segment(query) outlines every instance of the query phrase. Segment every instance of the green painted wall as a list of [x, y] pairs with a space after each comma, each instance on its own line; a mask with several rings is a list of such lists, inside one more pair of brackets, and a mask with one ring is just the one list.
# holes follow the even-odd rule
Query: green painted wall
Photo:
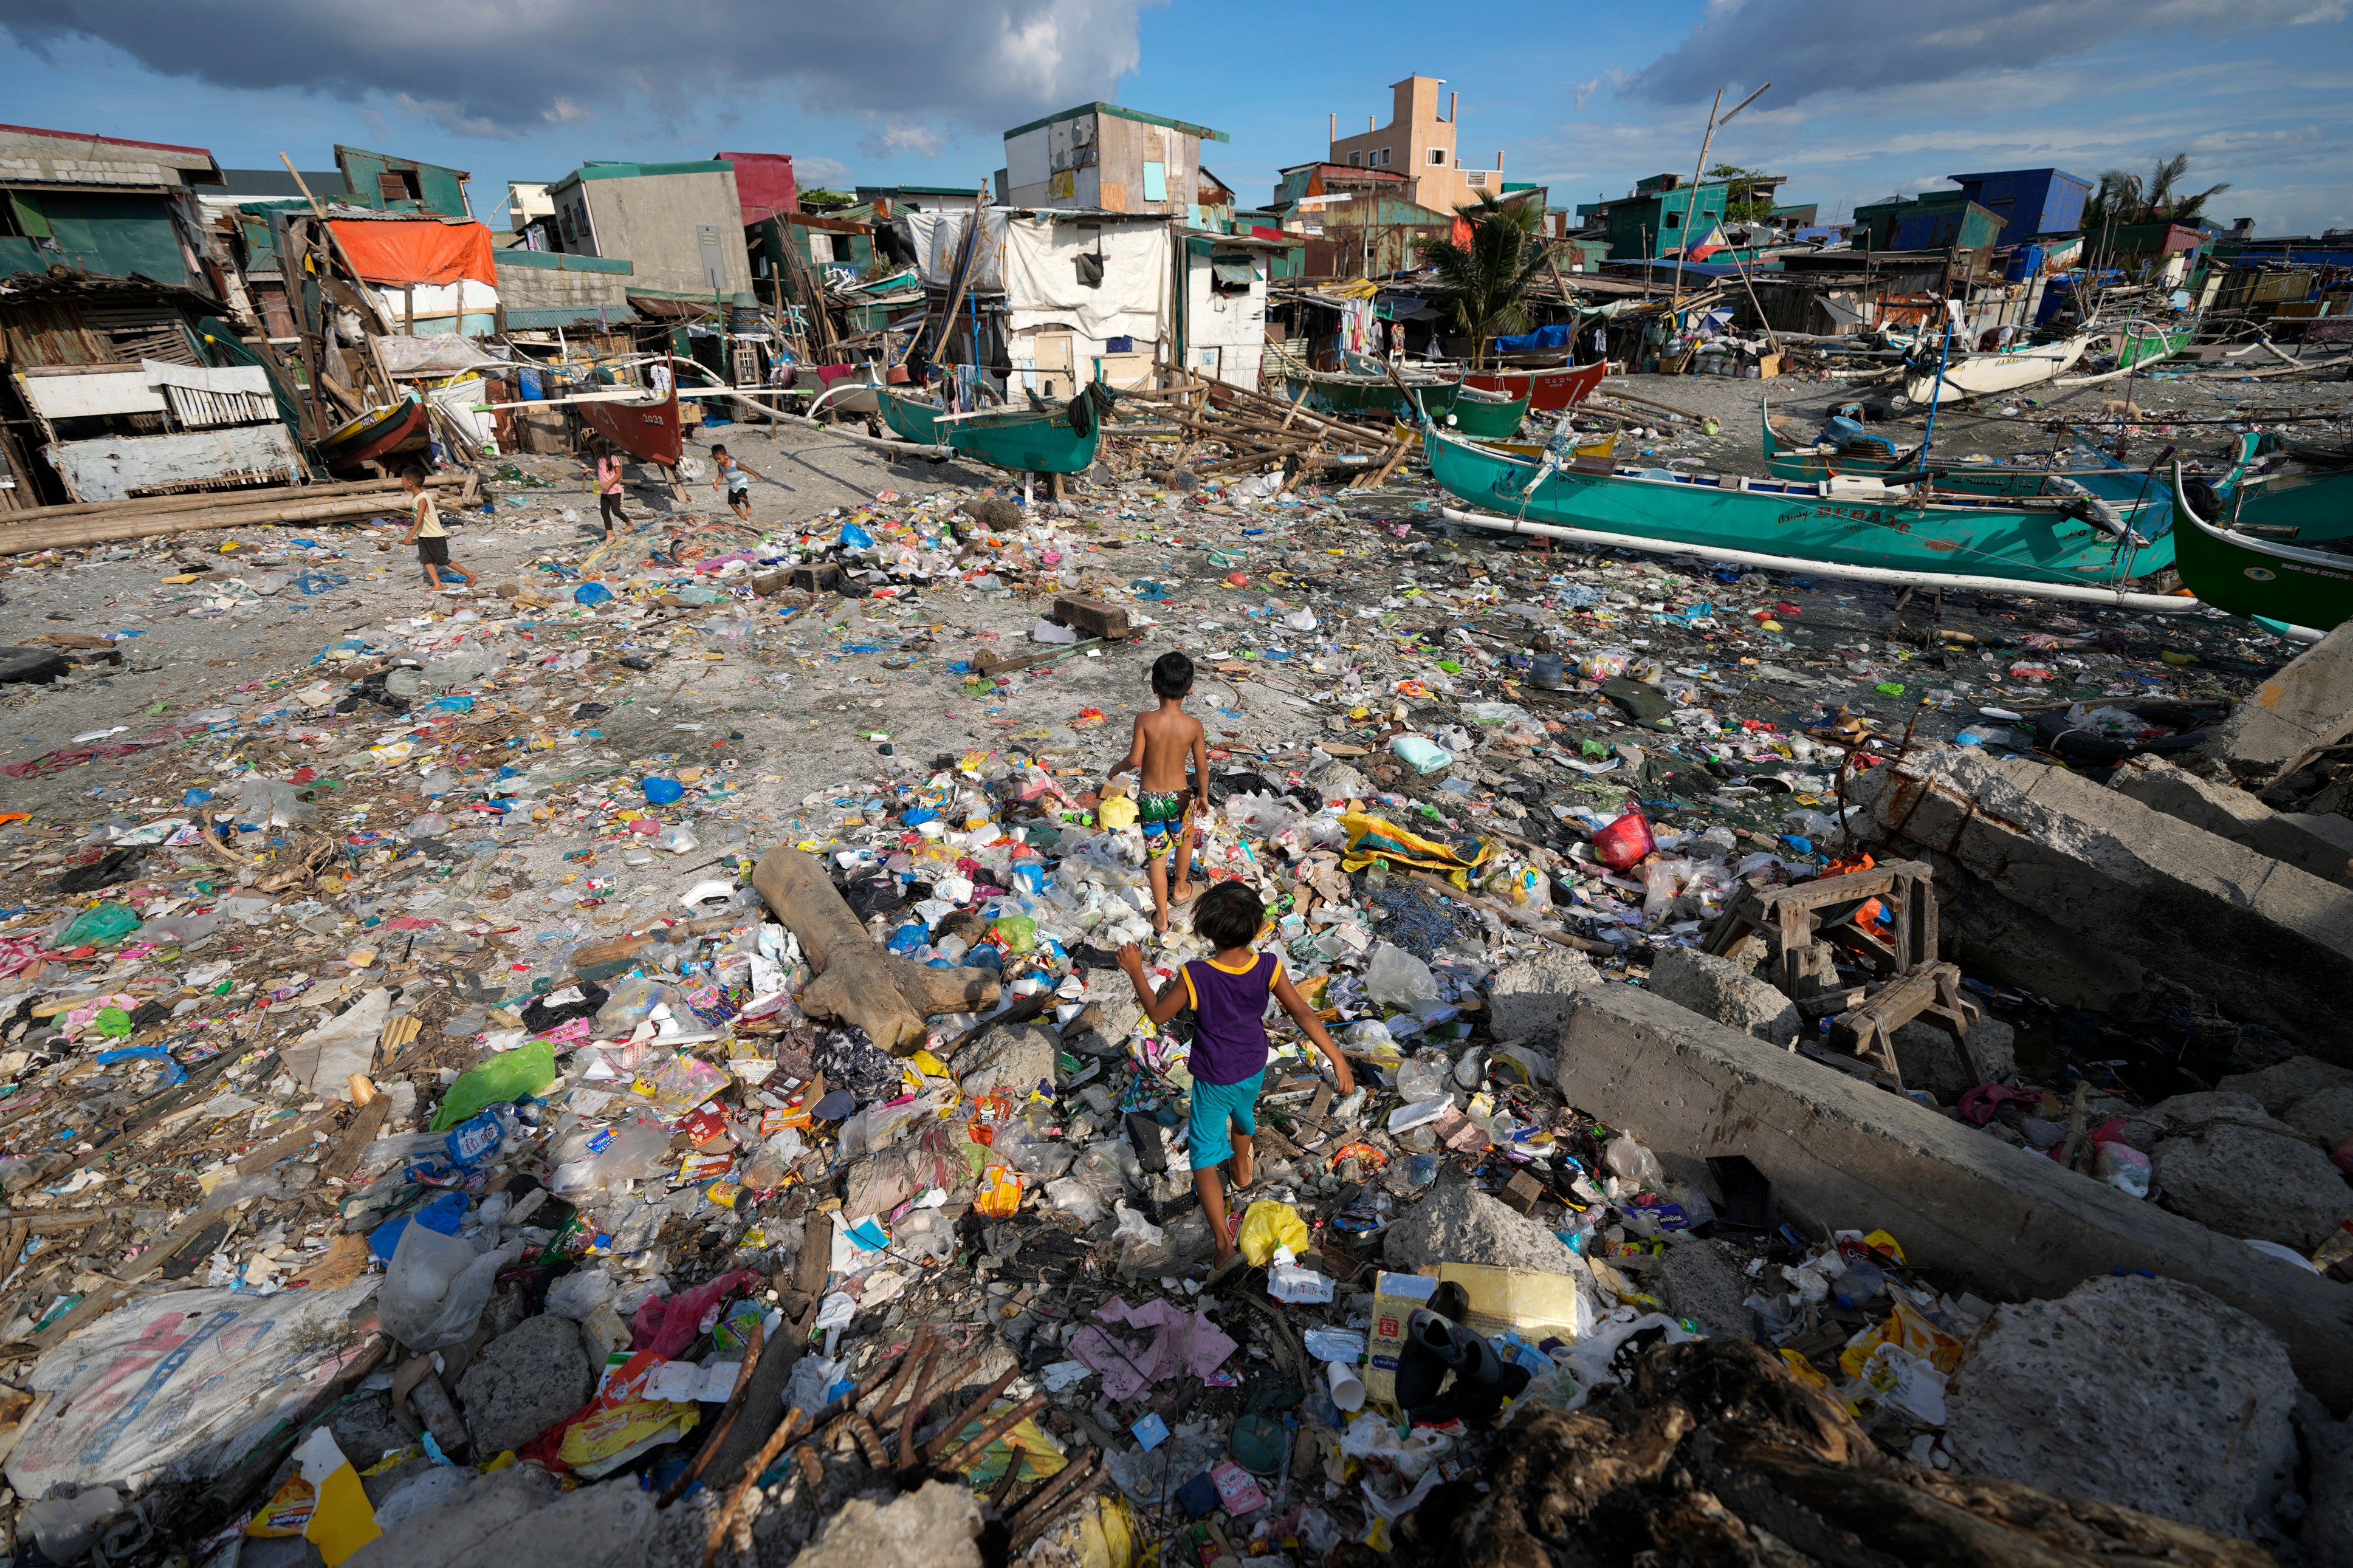
[[[192, 282], [174, 234], [167, 197], [149, 195], [16, 191], [9, 194], [19, 226], [27, 237], [0, 237], [0, 277], [20, 271], [40, 272], [59, 262], [102, 277], [125, 277], [136, 273], [160, 283], [185, 286]], [[33, 236], [53, 238], [57, 248], [51, 250]]]
[[[350, 187], [349, 202], [380, 210], [423, 211], [458, 218], [471, 217], [465, 198], [462, 172], [414, 160], [339, 145], [335, 149], [336, 162]], [[414, 180], [419, 197], [394, 199], [385, 197], [380, 175], [390, 171]]]

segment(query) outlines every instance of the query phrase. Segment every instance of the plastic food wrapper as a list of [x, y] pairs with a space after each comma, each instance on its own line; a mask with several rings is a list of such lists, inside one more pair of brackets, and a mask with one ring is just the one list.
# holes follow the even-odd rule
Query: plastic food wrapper
[[984, 1171], [974, 1205], [976, 1211], [986, 1217], [1008, 1218], [1018, 1213], [1023, 1189], [1022, 1176], [1004, 1165], [992, 1163]]
[[[1103, 1393], [1111, 1400], [1127, 1399], [1149, 1385], [1185, 1372], [1204, 1377], [1223, 1363], [1236, 1350], [1236, 1343], [1204, 1313], [1185, 1311], [1162, 1300], [1133, 1309], [1116, 1296], [1099, 1310], [1095, 1321], [1082, 1328], [1070, 1341], [1071, 1354], [1103, 1375]], [[1142, 1334], [1114, 1331], [1121, 1326]]]
[[1860, 1331], [1840, 1353], [1840, 1363], [1851, 1377], [1860, 1377], [1873, 1350], [1882, 1343], [1894, 1344], [1932, 1365], [1937, 1372], [1948, 1376], [1959, 1367], [1965, 1348], [1961, 1341], [1936, 1327], [1907, 1303], [1898, 1300], [1884, 1323]]
[[106, 1314], [41, 1355], [25, 1386], [54, 1396], [26, 1426], [5, 1467], [6, 1479], [21, 1497], [39, 1498], [52, 1489], [116, 1482], [138, 1492], [163, 1481], [210, 1479], [240, 1455], [235, 1437], [295, 1408], [360, 1352], [365, 1339], [343, 1321], [378, 1288], [378, 1280], [366, 1279], [338, 1289], [284, 1291], [266, 1296], [229, 1289], [185, 1290], [143, 1298]]
[[595, 1480], [658, 1444], [670, 1442], [692, 1430], [701, 1422], [698, 1405], [646, 1399], [627, 1401], [601, 1410], [567, 1427], [556, 1456], [583, 1479]]
[[1348, 838], [1341, 864], [1346, 871], [1356, 871], [1378, 861], [1426, 870], [1446, 877], [1459, 888], [1468, 889], [1470, 874], [1493, 856], [1496, 847], [1493, 840], [1473, 837], [1453, 846], [1423, 837], [1380, 816], [1361, 813], [1345, 813], [1338, 819]]

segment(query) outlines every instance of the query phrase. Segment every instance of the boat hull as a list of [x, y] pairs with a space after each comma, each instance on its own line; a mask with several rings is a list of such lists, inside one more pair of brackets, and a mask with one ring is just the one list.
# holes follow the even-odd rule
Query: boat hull
[[1441, 487], [1472, 505], [1525, 520], [1686, 543], [1924, 574], [2007, 577], [2026, 582], [2105, 584], [2171, 565], [2173, 550], [2169, 534], [2121, 558], [2114, 536], [2052, 506], [2026, 511], [1993, 500], [1918, 500], [1900, 491], [1884, 497], [1830, 494], [1820, 485], [1672, 475], [1666, 470], [1555, 471], [1524, 495], [1538, 465], [1435, 432], [1424, 443], [1433, 477]]
[[935, 421], [941, 410], [905, 395], [885, 391], [878, 398], [879, 411], [887, 426], [904, 440], [923, 445], [942, 445]]
[[2119, 333], [2116, 368], [2130, 368], [2158, 362], [2176, 354], [2188, 346], [2195, 336], [2196, 325], [2191, 324], [2168, 329], [2126, 329]]
[[[1383, 377], [1296, 375], [1285, 378], [1290, 398], [1313, 407], [1321, 406], [1336, 414], [1385, 413], [1397, 414], [1408, 412], [1406, 395], [1396, 382]], [[1444, 415], [1451, 405], [1460, 382], [1409, 381], [1406, 384], [1424, 409], [1435, 416]]]
[[1504, 439], [1514, 434], [1526, 416], [1531, 404], [1524, 395], [1504, 402], [1456, 394], [1444, 413], [1432, 410], [1432, 417], [1442, 420], [1451, 417], [1453, 429], [1459, 434], [1483, 440]]
[[350, 468], [424, 445], [427, 438], [427, 414], [423, 403], [413, 400], [354, 419], [319, 443], [320, 457], [332, 468]]
[[1935, 398], [1958, 398], [1996, 395], [2042, 383], [2065, 373], [2079, 361], [2094, 341], [2093, 334], [2080, 333], [2060, 343], [1989, 353], [1971, 354], [1947, 363], [1941, 373], [1942, 391], [1938, 393], [1939, 373], [1930, 370], [1907, 375], [1904, 388], [1905, 396], [1915, 404], [1926, 405]]
[[668, 395], [659, 402], [611, 401], [587, 402], [577, 405], [582, 422], [630, 457], [664, 468], [674, 468], [683, 457], [684, 435], [674, 382]]
[[903, 439], [925, 445], [945, 445], [959, 454], [1018, 472], [1077, 473], [1093, 465], [1100, 441], [1099, 425], [1082, 437], [1071, 428], [1066, 410], [1060, 408], [1036, 412], [989, 414], [943, 422], [944, 411], [886, 389], [881, 394], [880, 411], [886, 424]]
[[1556, 412], [1585, 401], [1598, 388], [1608, 368], [1605, 361], [1588, 365], [1556, 369], [1474, 373], [1464, 375], [1463, 384], [1483, 390], [1506, 392], [1527, 400], [1532, 412]]
[[[2353, 558], [2262, 539], [2205, 521], [2179, 490], [2180, 476], [2176, 469], [2177, 563], [2183, 584], [2203, 603], [2236, 615], [2263, 617], [2326, 631], [2353, 618]], [[2251, 494], [2233, 521], [2241, 526], [2272, 521], [2258, 495]]]

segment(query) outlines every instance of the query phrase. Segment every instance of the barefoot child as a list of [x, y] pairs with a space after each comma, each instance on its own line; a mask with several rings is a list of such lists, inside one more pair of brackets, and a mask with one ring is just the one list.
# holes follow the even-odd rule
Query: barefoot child
[[1243, 883], [1224, 881], [1203, 894], [1192, 916], [1195, 932], [1216, 951], [1213, 958], [1187, 962], [1173, 983], [1155, 998], [1148, 988], [1139, 952], [1133, 943], [1122, 946], [1118, 960], [1155, 1026], [1189, 1005], [1197, 1016], [1189, 1068], [1193, 1079], [1189, 1121], [1189, 1150], [1198, 1195], [1215, 1241], [1212, 1282], [1229, 1271], [1237, 1260], [1218, 1165], [1230, 1159], [1235, 1187], [1245, 1190], [1253, 1179], [1255, 1110], [1270, 1050], [1262, 1019], [1270, 992], [1329, 1061], [1340, 1094], [1355, 1089], [1351, 1070], [1324, 1026], [1288, 978], [1277, 955], [1250, 950], [1265, 918], [1261, 900]]
[[[1147, 845], [1149, 879], [1155, 898], [1154, 930], [1166, 935], [1173, 893], [1165, 858], [1172, 840], [1178, 850], [1172, 901], [1181, 903], [1189, 898], [1191, 849], [1187, 832], [1190, 795], [1206, 816], [1208, 809], [1207, 739], [1202, 725], [1184, 710], [1183, 702], [1193, 686], [1193, 663], [1183, 653], [1171, 651], [1155, 662], [1149, 677], [1161, 706], [1135, 717], [1132, 747], [1127, 758], [1106, 777], [1105, 784], [1132, 770], [1138, 773], [1137, 814]], [[1186, 773], [1190, 759], [1193, 782], [1188, 792]]]
[[429, 591], [444, 592], [441, 573], [453, 573], [470, 586], [474, 580], [472, 574], [450, 562], [448, 532], [438, 517], [434, 498], [424, 487], [422, 472], [413, 468], [403, 471], [401, 484], [412, 511], [412, 526], [402, 544], [415, 544], [425, 581]]
[[730, 456], [724, 445], [713, 445], [711, 449], [717, 471], [712, 486], [716, 489], [723, 483], [726, 484], [728, 502], [739, 518], [747, 522], [751, 521], [749, 487], [754, 478], [765, 479]]

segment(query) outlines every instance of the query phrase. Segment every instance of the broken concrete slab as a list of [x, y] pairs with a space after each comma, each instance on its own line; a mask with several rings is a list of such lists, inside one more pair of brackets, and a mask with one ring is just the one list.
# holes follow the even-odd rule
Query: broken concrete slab
[[2115, 770], [2109, 786], [2155, 810], [2339, 885], [2353, 886], [2353, 819], [2274, 811], [2251, 793], [2175, 766], [2159, 757], [2144, 755], [2128, 760]]
[[1583, 1274], [1583, 1262], [1547, 1227], [1472, 1186], [1466, 1179], [1448, 1166], [1429, 1194], [1400, 1214], [1389, 1226], [1384, 1241], [1384, 1259], [1392, 1269], [1409, 1272], [1449, 1261], [1561, 1274]]
[[2128, 1507], [2241, 1538], [2293, 1477], [2299, 1450], [2291, 1419], [2299, 1390], [2285, 1346], [2267, 1327], [2201, 1289], [2174, 1280], [2126, 1276], [2090, 1280], [2062, 1298], [1999, 1306], [1975, 1339], [1947, 1392], [1947, 1440], [1961, 1469], [2036, 1486], [2059, 1494]]
[[1660, 952], [1653, 960], [1648, 986], [1655, 994], [1742, 1033], [1774, 1045], [1787, 1046], [1797, 1037], [1801, 1023], [1796, 1005], [1788, 997], [1730, 961], [1689, 948], [1672, 947]]
[[2353, 623], [2349, 621], [2307, 649], [2245, 698], [2192, 755], [2198, 763], [2260, 790], [2295, 770], [2308, 755], [2353, 735]]
[[2188, 1135], [2166, 1138], [2151, 1147], [2152, 1180], [2165, 1205], [2225, 1235], [2271, 1241], [2300, 1253], [2308, 1253], [2353, 1215], [2353, 1192], [2326, 1154], [2300, 1136], [2285, 1136], [2232, 1122], [2217, 1121]]
[[2271, 1115], [2255, 1096], [2226, 1089], [2172, 1096], [2151, 1106], [2124, 1112], [2123, 1142], [2146, 1152], [2166, 1138], [2188, 1135], [2211, 1125], [2232, 1124], [2274, 1135], [2295, 1136], [2292, 1125]]
[[881, 1506], [866, 1499], [853, 1499], [827, 1522], [823, 1533], [795, 1559], [797, 1568], [981, 1568], [982, 1557], [976, 1542], [982, 1522], [978, 1504], [969, 1489], [933, 1480]]
[[485, 1463], [505, 1451], [519, 1447], [587, 1401], [594, 1375], [577, 1328], [570, 1320], [549, 1313], [528, 1319], [512, 1331], [490, 1342], [459, 1376], [455, 1394], [464, 1409], [475, 1456]]
[[1901, 1239], [1911, 1260], [1993, 1300], [2056, 1296], [2116, 1268], [2143, 1269], [2196, 1285], [2267, 1323], [2283, 1338], [2306, 1384], [2339, 1413], [2353, 1407], [2353, 1321], [2342, 1286], [1973, 1130], [1938, 1112], [1725, 1028], [1633, 986], [1608, 984], [1585, 992], [1561, 1043], [1558, 1086], [1566, 1100], [1657, 1151], [1670, 1175], [1714, 1191], [1702, 1157], [1743, 1154], [1772, 1183], [1775, 1205], [1810, 1231], [1882, 1225], [1893, 1193], [1905, 1205]]
[[1496, 1041], [1529, 1041], [1547, 1050], [1569, 1017], [1576, 995], [1586, 987], [1601, 983], [1599, 973], [1583, 953], [1546, 944], [1534, 952], [1514, 956], [1498, 969], [1490, 984], [1489, 998], [1491, 1029]]
[[2217, 997], [2240, 1019], [2270, 1026], [2327, 1059], [2353, 1059], [2353, 1034], [2340, 1026], [2343, 999], [2353, 993], [2353, 892], [2172, 817], [2070, 772], [2017, 758], [1995, 759], [1971, 749], [1939, 745], [1867, 772], [1849, 784], [1862, 835], [1893, 841], [1936, 862], [1944, 956], [2068, 1005], [2115, 1012], [2162, 984]]

